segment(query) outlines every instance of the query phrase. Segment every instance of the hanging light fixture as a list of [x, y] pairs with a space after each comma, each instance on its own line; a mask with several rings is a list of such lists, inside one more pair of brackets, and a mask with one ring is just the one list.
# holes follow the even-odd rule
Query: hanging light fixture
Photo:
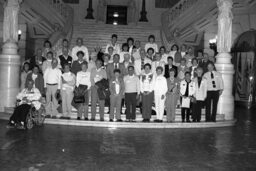
[[115, 21], [114, 20], [113, 25], [118, 25], [118, 23], [119, 22]]
[[113, 15], [113, 17], [117, 17], [115, 18], [119, 17], [119, 16], [118, 12], [114, 12]]

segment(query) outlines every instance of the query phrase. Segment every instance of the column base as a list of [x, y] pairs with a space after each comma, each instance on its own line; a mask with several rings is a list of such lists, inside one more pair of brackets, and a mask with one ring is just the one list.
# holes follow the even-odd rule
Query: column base
[[219, 53], [216, 57], [216, 64], [215, 64], [217, 71], [221, 73], [224, 83], [224, 90], [222, 94], [219, 99], [218, 107], [217, 112], [219, 114], [224, 114], [225, 116], [225, 120], [234, 120], [234, 97], [232, 93], [233, 93], [233, 81], [234, 67], [232, 63], [231, 65], [231, 57], [230, 53]]
[[16, 43], [10, 42], [6, 42], [3, 46], [2, 48], [4, 53], [0, 54], [0, 92], [0, 111], [3, 112], [5, 107], [14, 107], [16, 102], [16, 97], [20, 90], [19, 88], [20, 72], [20, 57], [17, 53], [17, 51], [18, 47]]

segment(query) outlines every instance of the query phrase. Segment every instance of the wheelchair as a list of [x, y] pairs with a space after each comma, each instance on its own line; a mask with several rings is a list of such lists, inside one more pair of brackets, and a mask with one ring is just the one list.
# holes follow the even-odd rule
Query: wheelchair
[[42, 107], [38, 110], [36, 110], [36, 109], [32, 104], [31, 107], [26, 117], [26, 120], [24, 125], [26, 129], [31, 129], [36, 125], [40, 126], [43, 125], [45, 118], [45, 109], [43, 105], [40, 106]]

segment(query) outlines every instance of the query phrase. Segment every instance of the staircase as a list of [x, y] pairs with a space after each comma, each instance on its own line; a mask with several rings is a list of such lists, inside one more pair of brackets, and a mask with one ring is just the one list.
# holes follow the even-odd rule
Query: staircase
[[[218, 10], [217, 4], [217, 0], [181, 0], [173, 7], [162, 13], [161, 19], [162, 25], [161, 38], [165, 45], [169, 45], [169, 42], [182, 43], [194, 45], [198, 45], [200, 41], [198, 35], [203, 32], [212, 24], [217, 22]], [[234, 15], [247, 14], [251, 12], [255, 11], [256, 4], [256, 0], [233, 0], [233, 10]], [[194, 38], [195, 42], [191, 42]]]
[[102, 47], [103, 50], [105, 50], [105, 46], [110, 42], [112, 33], [113, 34], [117, 34], [118, 36], [118, 43], [120, 44], [125, 43], [128, 37], [133, 37], [135, 41], [136, 40], [140, 40], [141, 41], [141, 45], [143, 48], [148, 39], [148, 36], [151, 34], [155, 35], [156, 39], [156, 43], [160, 46], [162, 45], [160, 37], [160, 28], [156, 27], [146, 26], [139, 26], [119, 25], [115, 26], [113, 25], [105, 24], [101, 24], [90, 22], [84, 22], [86, 23], [76, 24], [74, 25], [73, 36], [71, 43], [74, 47], [76, 43], [76, 39], [79, 37], [83, 38], [85, 46], [89, 49], [90, 53], [92, 50], [93, 52], [95, 47]]

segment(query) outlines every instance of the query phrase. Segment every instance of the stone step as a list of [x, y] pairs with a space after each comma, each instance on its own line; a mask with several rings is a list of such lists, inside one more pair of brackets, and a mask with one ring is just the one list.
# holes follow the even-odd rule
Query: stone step
[[84, 42], [85, 46], [87, 46], [89, 50], [90, 51], [94, 50], [95, 47], [99, 46], [103, 47], [103, 50], [105, 48], [106, 44], [110, 42], [111, 36], [113, 34], [117, 34], [118, 36], [118, 43], [120, 44], [125, 43], [128, 37], [132, 37], [136, 40], [140, 40], [141, 42], [142, 48], [148, 40], [148, 36], [151, 34], [154, 34], [156, 38], [156, 42], [160, 47], [161, 43], [160, 35], [160, 31], [159, 27], [145, 26], [116, 26], [105, 24], [87, 23], [85, 24], [76, 24], [74, 25], [73, 36], [71, 42], [71, 46], [74, 46], [78, 37], [80, 37], [84, 38]]

